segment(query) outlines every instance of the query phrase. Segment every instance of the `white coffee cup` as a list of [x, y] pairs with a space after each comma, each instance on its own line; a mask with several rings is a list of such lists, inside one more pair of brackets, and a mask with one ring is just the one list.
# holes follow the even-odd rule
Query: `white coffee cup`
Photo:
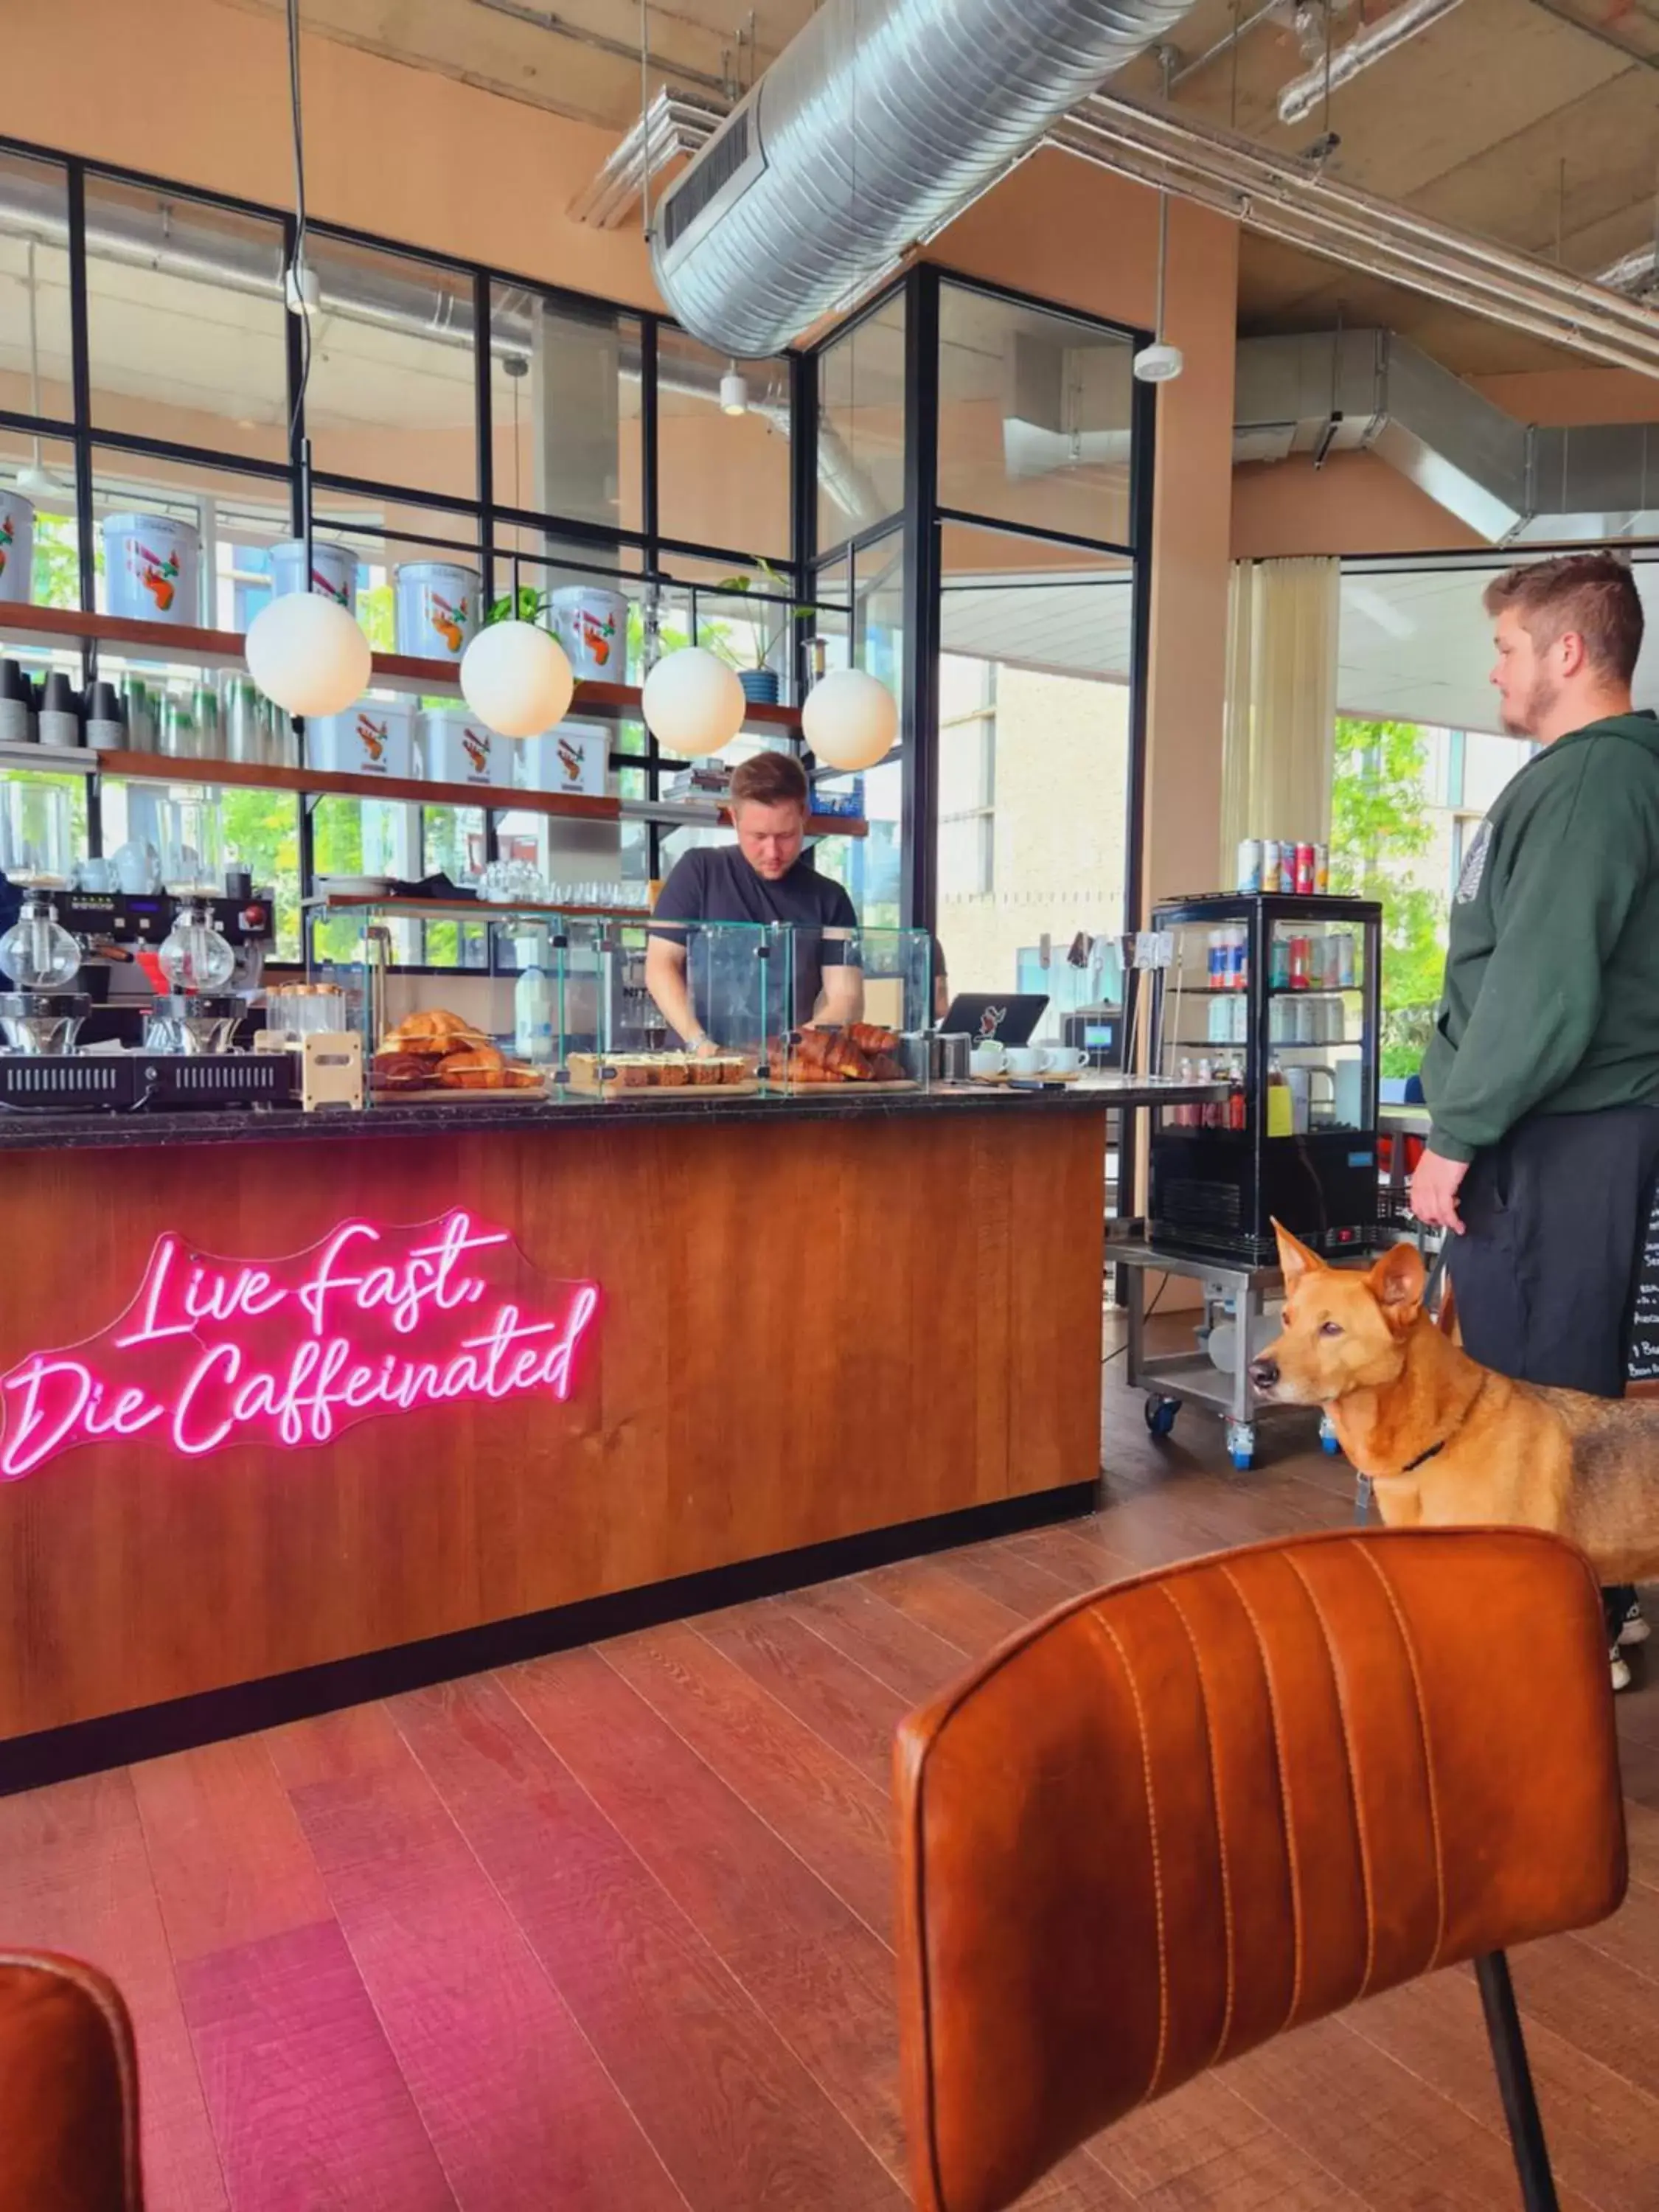
[[1041, 1076], [1046, 1070], [1047, 1054], [1043, 1048], [1031, 1045], [1007, 1048], [1006, 1057], [1007, 1070], [1012, 1077], [1026, 1079]]
[[976, 1076], [987, 1076], [1004, 1072], [1008, 1061], [1009, 1056], [1004, 1047], [994, 1040], [987, 1039], [975, 1042], [970, 1057], [970, 1072]]
[[1087, 1064], [1087, 1053], [1082, 1048], [1060, 1046], [1048, 1046], [1043, 1051], [1045, 1073], [1055, 1074], [1067, 1074], [1080, 1072]]

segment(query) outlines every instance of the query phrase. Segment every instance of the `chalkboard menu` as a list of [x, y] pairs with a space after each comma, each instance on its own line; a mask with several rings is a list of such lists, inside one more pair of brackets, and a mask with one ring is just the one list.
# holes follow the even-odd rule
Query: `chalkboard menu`
[[1643, 1255], [1638, 1277], [1626, 1370], [1628, 1387], [1659, 1395], [1659, 1200], [1657, 1197], [1647, 1226]]

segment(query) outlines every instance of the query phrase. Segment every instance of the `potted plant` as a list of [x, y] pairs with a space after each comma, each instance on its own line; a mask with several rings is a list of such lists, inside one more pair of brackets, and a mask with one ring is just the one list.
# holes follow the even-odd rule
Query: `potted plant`
[[[778, 668], [771, 665], [773, 656], [793, 623], [811, 623], [815, 610], [793, 601], [782, 578], [764, 556], [753, 557], [753, 570], [787, 603], [781, 611], [777, 629], [769, 628], [769, 611], [757, 608], [750, 629], [750, 654], [746, 659], [736, 651], [722, 629], [708, 637], [708, 647], [734, 668], [748, 701], [757, 704], [776, 704], [780, 699], [781, 682]], [[720, 597], [747, 597], [758, 590], [755, 574], [738, 574], [723, 580], [712, 589]]]

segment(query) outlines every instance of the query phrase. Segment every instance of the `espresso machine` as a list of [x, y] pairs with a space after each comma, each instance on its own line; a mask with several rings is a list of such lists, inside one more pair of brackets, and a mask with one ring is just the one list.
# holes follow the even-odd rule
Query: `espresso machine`
[[297, 1103], [297, 1083], [290, 1054], [235, 1049], [238, 1026], [255, 1019], [248, 1007], [274, 928], [271, 895], [242, 889], [226, 897], [96, 892], [39, 884], [25, 888], [23, 914], [0, 943], [0, 967], [17, 988], [0, 998], [0, 1111], [122, 1110]]

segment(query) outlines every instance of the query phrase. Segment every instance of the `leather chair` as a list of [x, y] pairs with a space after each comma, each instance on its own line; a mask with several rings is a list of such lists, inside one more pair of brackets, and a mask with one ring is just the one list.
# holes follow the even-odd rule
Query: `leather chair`
[[1627, 1883], [1623, 1813], [1599, 1593], [1586, 1560], [1559, 1539], [1523, 1529], [1328, 1532], [1183, 1563], [1079, 1599], [1024, 1630], [901, 1727], [895, 1754], [901, 1880], [899, 1965], [905, 2093], [915, 2201], [926, 2212], [998, 2212], [1071, 2150], [1137, 2106], [1291, 2028], [1443, 1966], [1475, 1960], [1528, 2212], [1556, 2204], [1504, 1953], [1506, 1945], [1594, 1923], [1618, 1908]]
[[0, 1951], [0, 2204], [23, 2212], [143, 2212], [138, 2140], [137, 2065], [131, 2022], [118, 1991], [103, 1975], [74, 1960], [44, 1953]]

